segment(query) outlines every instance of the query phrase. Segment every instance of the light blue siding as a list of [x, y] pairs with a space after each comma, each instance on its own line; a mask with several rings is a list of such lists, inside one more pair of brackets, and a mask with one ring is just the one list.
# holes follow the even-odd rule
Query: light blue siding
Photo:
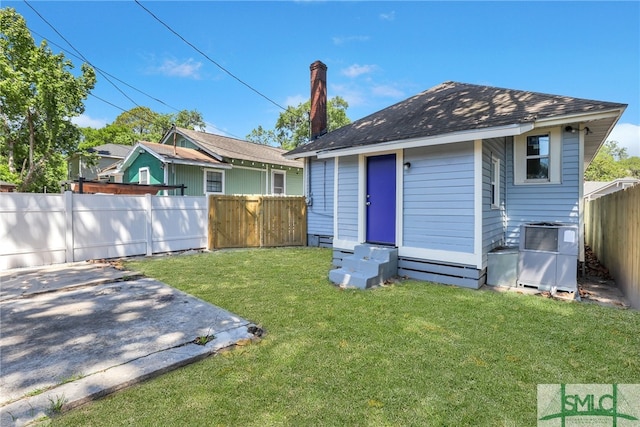
[[529, 185], [514, 185], [513, 156], [513, 144], [507, 144], [507, 216], [506, 245], [517, 246], [519, 242], [519, 228], [522, 223], [533, 222], [554, 222], [579, 223], [579, 185], [580, 181], [579, 170], [579, 135], [562, 132], [561, 165], [561, 184]]
[[358, 235], [358, 156], [349, 156], [347, 157], [339, 157], [338, 162], [338, 215], [337, 222], [338, 230], [336, 238], [345, 240], [358, 241]]
[[331, 236], [333, 235], [334, 198], [334, 159], [318, 159], [314, 158], [309, 160], [309, 196], [312, 202], [307, 208], [308, 230], [308, 234]]
[[404, 161], [412, 163], [410, 169], [404, 171], [403, 206], [404, 213], [403, 232], [404, 246], [427, 249], [474, 253], [474, 168], [473, 141], [446, 145], [408, 149], [404, 153]]
[[[506, 149], [507, 141], [511, 142], [512, 138], [496, 138], [494, 139], [484, 140], [482, 144], [482, 228], [483, 268], [486, 267], [487, 257], [487, 253], [491, 250], [504, 244], [505, 228], [505, 205], [506, 183]], [[500, 193], [499, 200], [500, 198], [499, 208], [493, 208], [491, 202], [491, 172], [493, 159], [498, 159], [500, 163], [499, 185]]]

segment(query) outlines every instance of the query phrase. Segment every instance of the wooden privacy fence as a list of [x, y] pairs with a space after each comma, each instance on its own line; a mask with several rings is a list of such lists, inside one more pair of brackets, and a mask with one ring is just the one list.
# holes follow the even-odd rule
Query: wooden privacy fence
[[209, 198], [209, 222], [208, 249], [255, 247], [298, 246], [306, 245], [307, 230], [306, 219], [306, 205], [304, 197], [296, 196], [237, 196], [213, 195]]
[[623, 190], [613, 193], [585, 203], [585, 241], [592, 249], [600, 261], [609, 269], [617, 284], [623, 291], [634, 307], [640, 308], [640, 184]]

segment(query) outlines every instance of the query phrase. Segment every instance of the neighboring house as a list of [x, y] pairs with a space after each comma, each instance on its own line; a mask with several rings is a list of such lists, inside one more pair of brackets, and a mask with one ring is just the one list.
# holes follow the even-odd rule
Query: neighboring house
[[608, 182], [586, 181], [584, 183], [584, 200], [593, 200], [608, 194], [622, 190], [640, 183], [640, 179], [630, 178], [621, 178]]
[[[168, 133], [159, 144], [146, 142], [139, 142], [116, 170], [123, 175], [123, 182], [149, 184], [186, 185], [185, 195], [200, 196], [207, 194], [268, 194], [303, 195], [303, 162], [286, 159], [282, 156], [285, 150], [212, 134], [177, 128]], [[180, 194], [180, 190], [168, 191], [169, 194]]]
[[[446, 82], [329, 133], [322, 134], [323, 125], [312, 127], [312, 141], [287, 153], [285, 157], [304, 159], [305, 167], [309, 242], [332, 241], [336, 265], [359, 244], [372, 243], [398, 247], [398, 273], [403, 276], [477, 288], [485, 283], [488, 251], [501, 246], [518, 246], [520, 224], [544, 221], [579, 224], [580, 244], [583, 240], [582, 182], [583, 172], [626, 108], [625, 104], [597, 101], [454, 82]], [[312, 117], [316, 99], [312, 88]]]
[[[125, 158], [132, 148], [131, 145], [109, 144], [102, 145], [90, 148], [86, 151], [96, 154], [98, 159], [96, 165], [90, 165], [88, 159], [79, 152], [67, 158], [68, 174], [68, 180], [76, 180], [80, 177], [89, 180], [94, 180], [98, 178], [98, 174], [103, 170], [108, 168], [117, 162]], [[116, 175], [112, 175], [114, 181], [121, 182], [120, 177]]]

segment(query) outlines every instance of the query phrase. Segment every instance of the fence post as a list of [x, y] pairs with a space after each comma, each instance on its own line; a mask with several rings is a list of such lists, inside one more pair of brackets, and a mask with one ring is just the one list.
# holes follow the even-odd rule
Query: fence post
[[153, 224], [152, 201], [152, 194], [145, 194], [145, 199], [146, 221], [146, 256], [151, 256], [153, 253]]
[[73, 192], [69, 191], [65, 191], [63, 194], [64, 200], [65, 228], [65, 262], [69, 263], [75, 261], [74, 256], [74, 248], [73, 225]]

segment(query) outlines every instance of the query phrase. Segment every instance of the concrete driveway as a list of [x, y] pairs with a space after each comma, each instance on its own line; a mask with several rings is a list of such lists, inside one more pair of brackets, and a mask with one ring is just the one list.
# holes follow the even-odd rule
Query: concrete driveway
[[[108, 264], [74, 263], [35, 269], [19, 269], [0, 272], [0, 426], [22, 425], [51, 414], [52, 402], [65, 401], [64, 409], [69, 409], [136, 383], [203, 358], [240, 341], [254, 338], [254, 325], [234, 314], [170, 287], [154, 279], [142, 278], [131, 272], [119, 271]], [[215, 335], [214, 339], [205, 345], [194, 344], [197, 337]]]

